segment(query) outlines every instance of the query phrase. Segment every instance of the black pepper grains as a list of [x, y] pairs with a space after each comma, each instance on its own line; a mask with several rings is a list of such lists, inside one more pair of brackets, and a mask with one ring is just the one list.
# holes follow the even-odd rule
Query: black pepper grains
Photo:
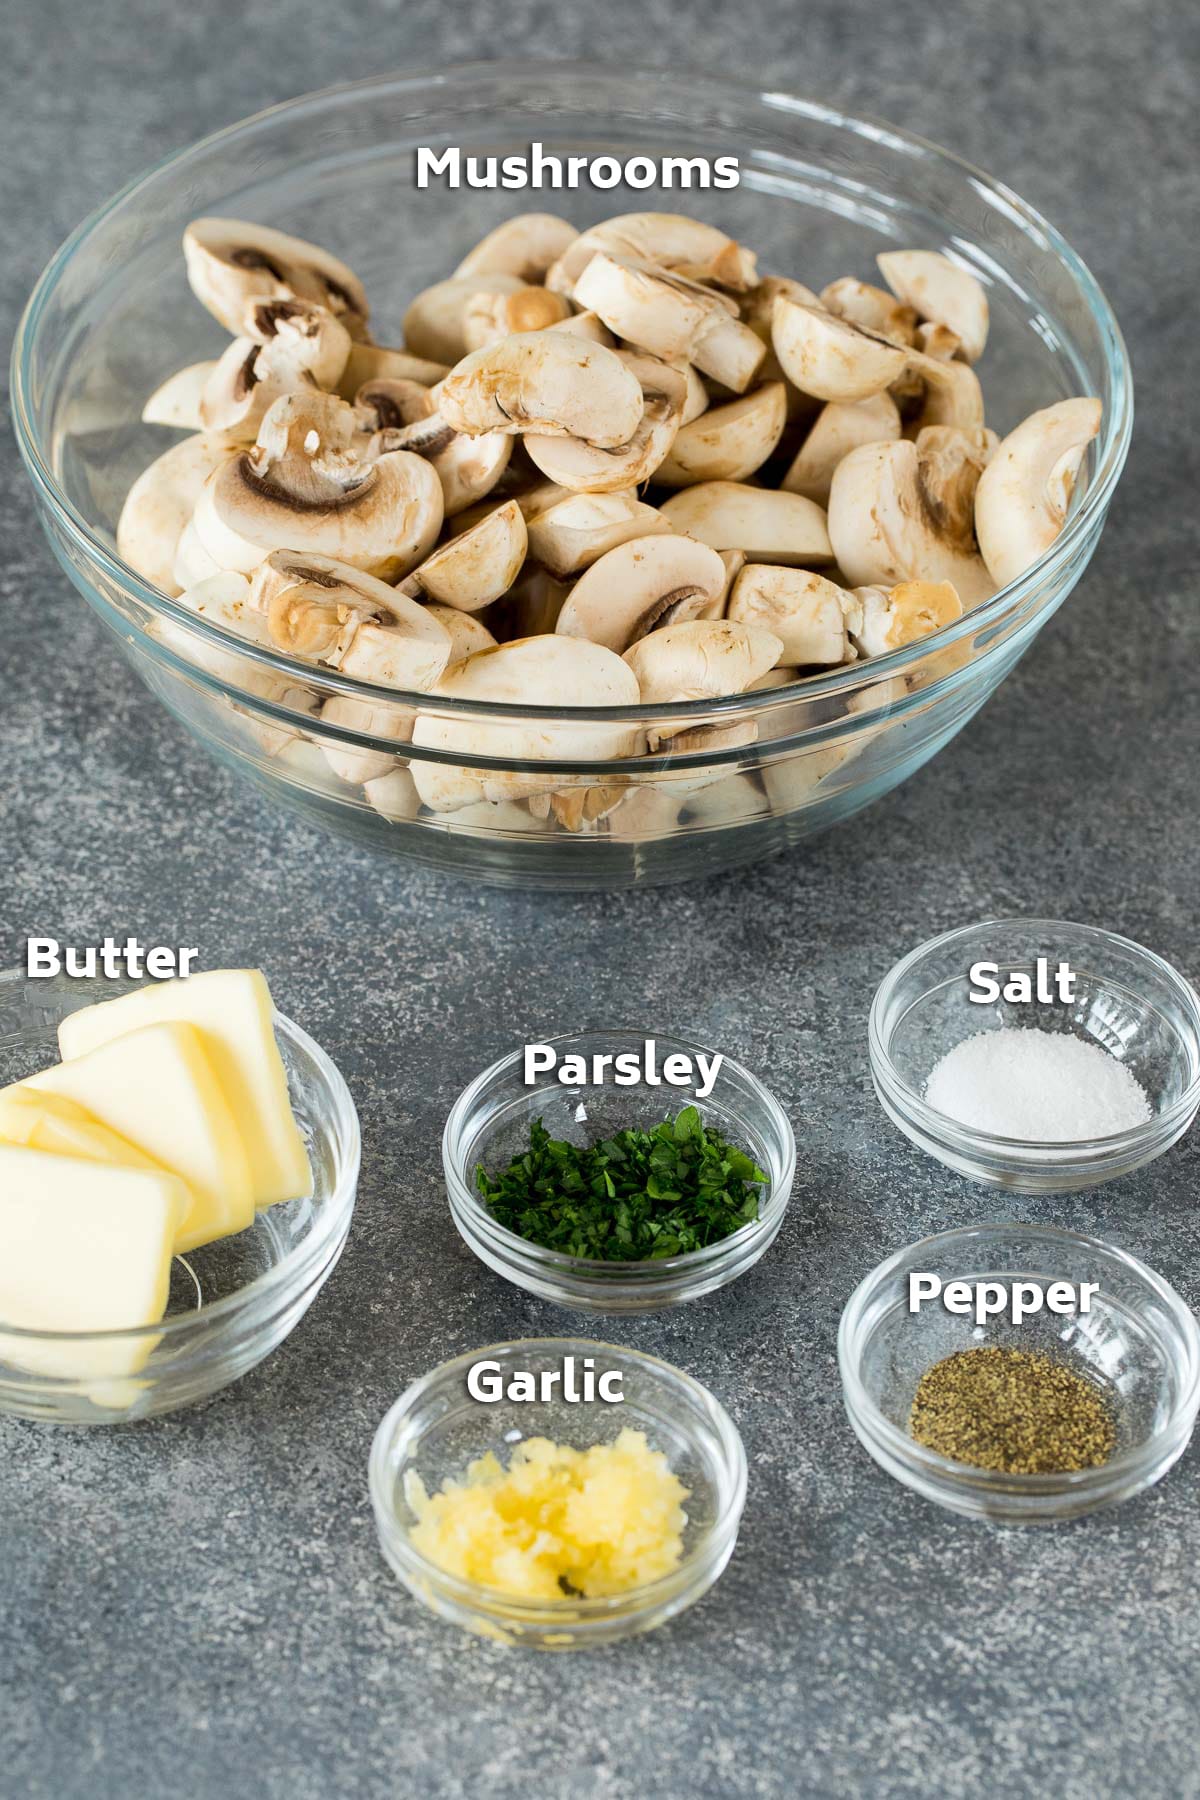
[[978, 1346], [946, 1357], [926, 1371], [917, 1387], [909, 1422], [910, 1434], [920, 1443], [955, 1461], [986, 1469], [1015, 1474], [1060, 1473], [1100, 1466], [1110, 1458], [1116, 1441], [1111, 1412], [1101, 1391], [1085, 1377], [1047, 1355], [995, 1346]]

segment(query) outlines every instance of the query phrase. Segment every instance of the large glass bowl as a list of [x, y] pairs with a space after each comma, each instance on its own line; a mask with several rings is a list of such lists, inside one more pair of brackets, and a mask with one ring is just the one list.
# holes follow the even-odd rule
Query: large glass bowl
[[[295, 1024], [276, 1013], [275, 1033], [287, 1073], [291, 1104], [308, 1150], [314, 1181], [308, 1196], [258, 1212], [250, 1228], [173, 1258], [167, 1316], [156, 1326], [92, 1333], [37, 1332], [0, 1324], [0, 1413], [50, 1423], [87, 1426], [126, 1423], [170, 1412], [210, 1397], [250, 1370], [281, 1344], [299, 1322], [336, 1266], [349, 1232], [359, 1173], [360, 1139], [356, 1110], [345, 1081], [325, 1052]], [[0, 1087], [19, 1081], [58, 1061], [57, 1028], [63, 1018], [84, 1006], [112, 998], [138, 984], [105, 980], [29, 979], [20, 971], [0, 974]]]
[[[39, 281], [15, 341], [14, 421], [52, 547], [72, 581], [115, 634], [148, 686], [208, 749], [281, 801], [332, 827], [413, 859], [491, 883], [589, 888], [681, 879], [755, 861], [850, 815], [903, 781], [948, 741], [986, 700], [1079, 579], [1095, 547], [1128, 447], [1133, 412], [1128, 358], [1110, 308], [1086, 266], [1039, 215], [998, 182], [904, 132], [791, 97], [701, 76], [665, 82], [660, 72], [537, 63], [479, 65], [364, 81], [284, 104], [211, 137], [139, 179], [73, 234]], [[876, 251], [895, 245], [951, 249], [988, 286], [993, 328], [981, 372], [992, 425], [1003, 434], [1029, 412], [1072, 394], [1097, 394], [1104, 405], [1101, 433], [1087, 455], [1065, 531], [1035, 567], [957, 624], [916, 647], [774, 692], [616, 715], [636, 727], [680, 721], [731, 726], [722, 748], [603, 762], [560, 760], [520, 761], [503, 756], [505, 725], [533, 709], [448, 701], [423, 710], [501, 729], [466, 761], [485, 772], [484, 800], [460, 811], [434, 814], [419, 805], [407, 763], [455, 756], [408, 745], [413, 699], [237, 643], [151, 588], [115, 555], [113, 529], [130, 482], [173, 438], [138, 415], [149, 392], [180, 365], [218, 354], [226, 338], [187, 290], [179, 234], [196, 214], [244, 215], [326, 243], [365, 278], [379, 342], [397, 342], [404, 305], [503, 218], [531, 206], [559, 210], [581, 225], [627, 209], [683, 210], [714, 220], [758, 251], [761, 267], [820, 285], [845, 272], [871, 277]], [[534, 139], [551, 155], [739, 157], [742, 184], [726, 193], [668, 188], [520, 192], [414, 187], [416, 145], [490, 155], [527, 150]], [[358, 697], [376, 710], [361, 733], [318, 717], [333, 695]], [[539, 727], [613, 718], [613, 713], [541, 710]]]

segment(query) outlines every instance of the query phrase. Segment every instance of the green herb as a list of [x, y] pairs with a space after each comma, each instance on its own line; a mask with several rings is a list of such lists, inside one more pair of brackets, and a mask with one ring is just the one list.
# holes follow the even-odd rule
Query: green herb
[[927, 1370], [918, 1384], [910, 1418], [910, 1433], [919, 1442], [951, 1459], [981, 1468], [1023, 1474], [1075, 1471], [1104, 1464], [1112, 1454], [1115, 1442], [1114, 1424], [1106, 1399], [1094, 1383], [1061, 1362], [1043, 1354], [995, 1346], [978, 1346], [951, 1354]]
[[760, 1187], [769, 1180], [749, 1156], [704, 1123], [693, 1105], [650, 1130], [626, 1129], [585, 1149], [552, 1138], [538, 1119], [531, 1124], [529, 1148], [494, 1179], [478, 1164], [475, 1180], [486, 1207], [499, 1224], [530, 1242], [582, 1258], [619, 1261], [660, 1259], [701, 1249], [726, 1237], [759, 1217]]

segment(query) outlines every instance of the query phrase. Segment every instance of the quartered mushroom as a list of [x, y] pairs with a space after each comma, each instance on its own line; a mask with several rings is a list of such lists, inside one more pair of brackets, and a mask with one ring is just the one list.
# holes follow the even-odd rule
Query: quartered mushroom
[[636, 488], [610, 493], [574, 493], [528, 518], [528, 553], [555, 576], [564, 577], [586, 570], [607, 552], [630, 540], [671, 529], [659, 510], [639, 500]]
[[414, 821], [421, 810], [421, 801], [409, 768], [394, 763], [388, 770], [363, 782], [363, 794], [371, 806], [383, 817], [394, 823]]
[[179, 541], [208, 479], [234, 454], [227, 441], [199, 434], [182, 440], [163, 453], [140, 474], [126, 496], [115, 533], [119, 556], [147, 581], [170, 597], [179, 593], [182, 585], [174, 579], [173, 566]]
[[543, 327], [548, 330], [554, 330], [572, 336], [581, 337], [609, 348], [615, 347], [615, 339], [597, 315], [589, 311], [571, 312], [558, 323]]
[[788, 379], [805, 393], [824, 401], [852, 402], [867, 399], [891, 386], [904, 375], [911, 352], [818, 306], [801, 304], [782, 294], [774, 302], [772, 336], [774, 351]]
[[514, 582], [526, 557], [527, 535], [525, 521], [516, 500], [507, 502], [438, 548], [404, 579], [402, 590], [415, 598], [426, 598], [469, 614], [480, 611], [504, 594]]
[[946, 581], [910, 580], [888, 588], [874, 586], [855, 588], [848, 597], [848, 622], [851, 641], [862, 657], [879, 656], [919, 641], [955, 622], [963, 616], [963, 604], [953, 585]]
[[193, 220], [184, 233], [183, 246], [189, 282], [198, 299], [233, 335], [241, 332], [247, 302], [258, 298], [307, 300], [322, 306], [339, 318], [353, 339], [367, 338], [369, 309], [362, 283], [349, 267], [317, 245], [274, 229], [234, 219], [207, 217]]
[[203, 581], [225, 572], [207, 550], [196, 528], [194, 519], [190, 519], [180, 536], [175, 552], [172, 567], [172, 576], [177, 588], [186, 590]]
[[773, 632], [782, 643], [781, 660], [792, 667], [835, 667], [853, 659], [847, 627], [847, 596], [836, 584], [811, 571], [767, 564], [748, 564], [735, 580], [727, 607], [726, 618], [743, 624], [756, 625]]
[[560, 717], [508, 717], [497, 721], [420, 712], [413, 734], [413, 746], [452, 753], [456, 763], [439, 763], [415, 757], [410, 766], [421, 800], [435, 812], [449, 812], [483, 801], [512, 801], [561, 787], [563, 778], [557, 772], [469, 766], [473, 755], [496, 759], [500, 762], [603, 761], [631, 756], [641, 738], [637, 725], [608, 721], [563, 722], [561, 712], [574, 708], [636, 707], [639, 699], [637, 678], [621, 659], [599, 644], [555, 635], [541, 635], [500, 645], [450, 667], [434, 691], [437, 698], [551, 709]]
[[452, 606], [431, 602], [425, 606], [426, 612], [438, 622], [448, 634], [450, 641], [450, 663], [458, 662], [485, 649], [493, 647], [497, 640], [479, 617]]
[[488, 609], [487, 625], [497, 640], [503, 642], [555, 632], [562, 608], [571, 590], [570, 584], [555, 577], [549, 571], [529, 562], [508, 591]]
[[629, 442], [641, 420], [644, 407], [641, 383], [616, 352], [560, 332], [544, 331], [509, 336], [464, 358], [440, 386], [438, 404], [441, 414], [453, 428], [472, 436], [493, 431], [576, 438], [593, 447], [610, 450]]
[[406, 351], [421, 357], [453, 366], [468, 352], [464, 332], [465, 318], [468, 306], [477, 295], [515, 294], [526, 285], [518, 276], [501, 272], [480, 271], [450, 278], [434, 284], [417, 295], [404, 314], [403, 334]]
[[830, 283], [820, 292], [820, 304], [827, 311], [871, 333], [903, 347], [913, 347], [917, 340], [918, 313], [915, 308], [904, 303], [891, 292], [850, 277], [842, 277]]
[[692, 536], [718, 550], [742, 550], [749, 560], [788, 565], [826, 564], [835, 560], [823, 508], [803, 496], [731, 482], [720, 481], [699, 484], [675, 493], [660, 508], [673, 530]]
[[780, 484], [784, 491], [803, 495], [827, 507], [834, 470], [849, 452], [863, 444], [897, 439], [901, 433], [900, 412], [890, 394], [883, 392], [857, 402], [828, 402], [822, 407]]
[[947, 327], [958, 337], [965, 361], [975, 363], [984, 352], [989, 328], [989, 307], [986, 292], [977, 277], [940, 253], [922, 250], [883, 252], [875, 259], [891, 291], [923, 320]]
[[341, 377], [335, 387], [339, 397], [352, 402], [364, 384], [381, 380], [409, 381], [431, 388], [450, 372], [449, 364], [416, 356], [405, 350], [354, 341]]
[[536, 466], [559, 485], [574, 492], [609, 493], [637, 486], [650, 480], [669, 452], [682, 421], [688, 394], [688, 380], [681, 370], [650, 354], [616, 350], [613, 354], [639, 385], [643, 411], [630, 441], [611, 448], [600, 448], [577, 437], [564, 438], [533, 433], [524, 439], [524, 449]]
[[469, 301], [463, 316], [463, 336], [468, 351], [481, 349], [507, 336], [559, 327], [571, 317], [571, 305], [565, 298], [539, 286], [527, 286], [506, 294], [477, 294]]
[[259, 300], [247, 304], [242, 334], [233, 340], [216, 364], [202, 391], [199, 410], [203, 430], [223, 432], [232, 439], [251, 442], [269, 406], [283, 395], [311, 386], [327, 391], [336, 387], [345, 367], [352, 343], [344, 326], [326, 308], [298, 300]]
[[432, 466], [421, 457], [398, 451], [367, 462], [360, 451], [355, 410], [334, 396], [316, 392], [283, 396], [271, 406], [261, 424], [256, 446], [223, 462], [199, 494], [194, 517], [202, 542], [220, 566], [248, 574], [273, 551], [285, 546], [330, 556], [381, 577], [396, 579], [422, 559], [434, 545], [444, 516], [442, 487]]
[[736, 393], [744, 393], [758, 373], [766, 353], [764, 343], [738, 316], [736, 305], [727, 296], [656, 265], [600, 253], [593, 255], [575, 286], [575, 303], [594, 311], [615, 334], [664, 359], [685, 359]]
[[851, 452], [836, 468], [831, 487], [828, 522], [836, 562], [852, 586], [891, 586], [912, 580], [951, 581], [965, 606], [974, 606], [995, 592], [995, 584], [982, 559], [974, 536], [973, 503], [981, 466], [968, 439], [960, 435], [956, 451], [940, 432], [923, 446], [906, 439], [865, 445]]
[[664, 485], [678, 488], [713, 480], [743, 481], [766, 462], [777, 446], [785, 428], [787, 405], [784, 383], [771, 382], [732, 402], [710, 408], [694, 421], [680, 426], [668, 455], [655, 471], [654, 480]]
[[759, 384], [782, 379], [785, 385], [788, 424], [793, 424], [811, 416], [817, 408], [812, 397], [802, 392], [787, 376], [774, 350], [772, 332], [775, 299], [782, 295], [797, 303], [814, 306], [819, 304], [815, 293], [805, 285], [789, 277], [765, 276], [751, 289], [739, 296], [741, 318], [766, 346], [766, 355], [756, 378]]
[[203, 429], [201, 418], [201, 397], [209, 378], [217, 366], [216, 361], [202, 361], [187, 366], [175, 372], [156, 388], [143, 406], [141, 417], [144, 422], [178, 428], [196, 432]]
[[975, 526], [983, 559], [997, 585], [1003, 586], [1015, 580], [1049, 550], [1062, 529], [1086, 448], [1099, 431], [1102, 404], [1092, 397], [1064, 400], [1029, 416], [998, 444], [979, 479], [974, 506]]
[[556, 631], [561, 635], [587, 639], [621, 653], [644, 636], [676, 621], [694, 619], [721, 597], [725, 588], [725, 567], [715, 551], [691, 538], [666, 533], [633, 539], [608, 551], [585, 572], [575, 584], [558, 617]]
[[547, 284], [574, 297], [576, 285], [597, 252], [649, 262], [667, 270], [686, 268], [694, 280], [709, 281], [740, 292], [752, 287], [756, 279], [755, 255], [716, 227], [677, 213], [642, 212], [615, 216], [583, 232], [563, 251], [547, 279]]
[[506, 221], [485, 236], [460, 262], [453, 273], [459, 277], [482, 273], [506, 273], [528, 283], [541, 283], [551, 265], [565, 254], [579, 234], [569, 222], [554, 214], [534, 212], [518, 215]]
[[[639, 639], [625, 652], [624, 659], [636, 676], [643, 705], [680, 704], [743, 693], [750, 684], [779, 661], [783, 646], [775, 634], [756, 625], [720, 620], [694, 620], [670, 624]], [[677, 724], [657, 722], [649, 736], [650, 752], [683, 734], [697, 729], [694, 720]]]
[[366, 453], [369, 458], [402, 450], [428, 459], [442, 486], [445, 513], [448, 517], [462, 512], [493, 492], [508, 467], [514, 443], [510, 435], [496, 431], [472, 438], [454, 430], [436, 407], [432, 390], [412, 381], [385, 378], [365, 383], [356, 393], [355, 406], [361, 426], [372, 433]]
[[910, 352], [905, 376], [895, 391], [900, 400], [905, 434], [913, 437], [928, 426], [950, 426], [965, 432], [982, 432], [985, 422], [984, 400], [978, 377], [968, 363], [934, 357], [915, 350]]

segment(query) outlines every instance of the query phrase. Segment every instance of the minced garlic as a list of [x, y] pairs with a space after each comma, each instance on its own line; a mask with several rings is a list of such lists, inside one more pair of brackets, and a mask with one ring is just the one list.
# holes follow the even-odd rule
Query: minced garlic
[[431, 1496], [415, 1471], [405, 1477], [405, 1497], [417, 1520], [409, 1535], [416, 1550], [445, 1572], [526, 1599], [560, 1599], [570, 1595], [596, 1596], [623, 1593], [670, 1573], [682, 1560], [687, 1490], [669, 1468], [664, 1453], [650, 1449], [644, 1433], [626, 1427], [613, 1442], [581, 1451], [537, 1437], [517, 1445], [507, 1471], [492, 1452], [469, 1464], [465, 1481], [448, 1480]]

